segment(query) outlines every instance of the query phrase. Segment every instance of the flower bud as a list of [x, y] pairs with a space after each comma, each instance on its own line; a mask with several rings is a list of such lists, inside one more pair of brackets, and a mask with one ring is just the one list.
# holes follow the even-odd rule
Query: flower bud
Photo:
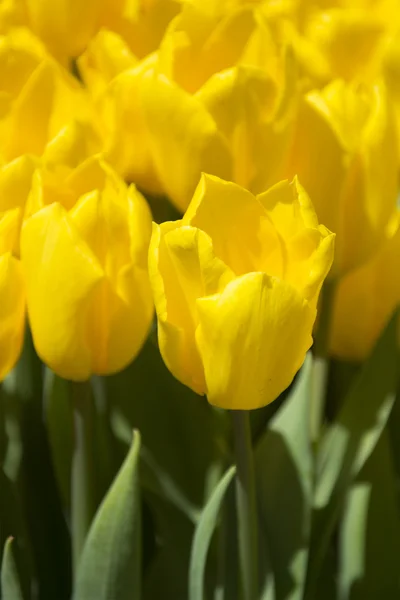
[[149, 270], [158, 319], [160, 351], [167, 366], [177, 379], [200, 394], [207, 394], [210, 403], [223, 408], [238, 409], [255, 409], [270, 403], [290, 384], [312, 342], [311, 334], [316, 314], [316, 304], [321, 286], [333, 259], [333, 235], [323, 226], [318, 224], [314, 210], [305, 192], [296, 180], [291, 183], [283, 181], [257, 197], [239, 186], [208, 175], [203, 175], [183, 220], [154, 225], [149, 254]]

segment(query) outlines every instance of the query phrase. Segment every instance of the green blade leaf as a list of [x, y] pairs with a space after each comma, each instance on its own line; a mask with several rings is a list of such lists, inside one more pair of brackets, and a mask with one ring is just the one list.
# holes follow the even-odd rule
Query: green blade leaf
[[377, 598], [400, 598], [400, 580], [398, 574], [398, 558], [400, 554], [400, 516], [398, 508], [395, 472], [386, 429], [373, 452], [352, 487], [347, 497], [340, 532], [339, 557], [340, 561], [339, 576], [340, 596], [341, 600], [373, 600]]
[[[260, 518], [260, 531], [263, 531], [272, 569], [273, 582], [264, 563], [262, 571], [266, 574], [264, 598], [275, 597], [293, 600], [302, 598], [306, 575], [312, 504], [313, 457], [310, 434], [310, 406], [313, 364], [311, 355], [308, 355], [299, 375], [287, 399], [272, 420], [268, 430], [259, 443], [256, 453], [256, 481], [258, 488], [258, 494]], [[275, 595], [272, 589], [275, 582]]]
[[398, 312], [396, 311], [346, 397], [339, 415], [322, 440], [318, 454], [316, 486], [314, 499], [316, 511], [314, 517], [312, 543], [308, 573], [307, 598], [315, 598], [315, 588], [321, 564], [325, 555], [349, 486], [368, 458], [377, 444], [390, 413], [394, 400], [399, 377], [399, 352], [397, 342], [397, 326]]
[[189, 600], [204, 600], [204, 579], [208, 552], [213, 535], [216, 527], [221, 506], [227, 491], [235, 473], [235, 467], [231, 467], [225, 474], [214, 491], [203, 511], [196, 529], [193, 541], [191, 556], [189, 576]]
[[136, 430], [130, 450], [117, 476], [96, 515], [88, 535], [82, 554], [77, 575], [76, 587], [74, 595], [74, 600], [87, 600], [92, 598], [98, 600], [139, 600], [141, 596], [141, 510], [139, 494], [139, 479], [138, 468], [140, 445], [140, 434]]
[[1, 592], [3, 600], [23, 600], [24, 598], [22, 591], [22, 586], [20, 585], [18, 573], [13, 553], [12, 545], [13, 539], [9, 537], [5, 544], [1, 570]]

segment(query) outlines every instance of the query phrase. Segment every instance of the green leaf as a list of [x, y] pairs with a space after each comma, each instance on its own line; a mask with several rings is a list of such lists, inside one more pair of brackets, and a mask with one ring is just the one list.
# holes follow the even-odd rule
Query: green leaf
[[220, 510], [226, 493], [235, 473], [235, 467], [231, 467], [225, 474], [214, 491], [203, 511], [196, 529], [193, 541], [191, 556], [189, 576], [189, 600], [204, 600], [204, 581], [207, 558], [209, 549], [214, 532], [216, 528]]
[[310, 557], [307, 587], [307, 598], [314, 598], [316, 581], [333, 532], [337, 522], [349, 486], [368, 458], [376, 445], [389, 416], [394, 400], [399, 377], [399, 352], [397, 344], [397, 324], [398, 312], [396, 312], [381, 337], [345, 399], [337, 419], [328, 430], [322, 440], [317, 459], [316, 487], [314, 500], [316, 512], [314, 516], [312, 542]]
[[82, 554], [77, 575], [76, 586], [74, 600], [139, 600], [141, 596], [141, 510], [139, 492], [139, 481], [138, 466], [140, 446], [140, 434], [135, 432], [131, 448], [117, 476], [96, 515], [88, 535]]
[[[268, 549], [275, 585], [275, 595], [277, 599], [289, 599], [293, 600], [302, 598], [305, 582], [311, 519], [312, 499], [313, 457], [310, 436], [310, 407], [313, 361], [309, 353], [287, 399], [271, 421], [268, 430], [261, 440], [256, 451], [256, 481], [258, 489], [260, 520], [260, 530], [264, 533], [265, 543]], [[264, 598], [275, 597], [271, 588], [271, 578], [268, 574], [268, 565], [264, 564], [263, 571], [266, 575]]]
[[3, 600], [23, 600], [24, 598], [22, 591], [22, 586], [20, 585], [18, 573], [13, 553], [12, 545], [13, 539], [9, 537], [5, 544], [1, 570], [1, 591]]
[[146, 447], [155, 461], [170, 477], [185, 496], [191, 505], [198, 507], [203, 506], [205, 481], [209, 467], [218, 455], [226, 449], [226, 439], [219, 429], [220, 415], [208, 403], [205, 398], [199, 396], [181, 384], [169, 373], [162, 360], [158, 349], [150, 339], [146, 343], [139, 355], [127, 369], [116, 376], [107, 377], [105, 381], [107, 388], [109, 401], [114, 412], [119, 410], [132, 427], [136, 427], [140, 430]]
[[340, 596], [341, 600], [374, 600], [380, 597], [389, 599], [400, 597], [400, 584], [398, 558], [400, 554], [400, 518], [397, 502], [397, 494], [394, 467], [387, 434], [385, 430], [373, 452], [350, 490], [346, 500], [343, 518], [341, 522], [339, 552], [340, 565], [339, 576]]

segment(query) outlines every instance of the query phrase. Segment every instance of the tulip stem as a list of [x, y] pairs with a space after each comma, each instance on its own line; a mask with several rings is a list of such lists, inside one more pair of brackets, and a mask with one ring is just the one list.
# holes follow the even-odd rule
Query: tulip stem
[[236, 477], [236, 496], [239, 550], [239, 558], [243, 595], [243, 600], [255, 600], [258, 596], [258, 552], [257, 529], [257, 513], [254, 468], [249, 412], [245, 411], [232, 410], [235, 455], [237, 472]]
[[321, 425], [323, 420], [329, 374], [329, 347], [333, 312], [336, 288], [336, 282], [329, 280], [325, 282], [322, 292], [319, 310], [319, 319], [317, 331], [315, 336], [314, 349], [313, 385], [311, 409], [311, 439], [317, 444], [320, 435]]
[[73, 406], [74, 422], [74, 449], [72, 461], [71, 484], [71, 522], [72, 550], [74, 573], [76, 577], [79, 560], [85, 540], [94, 512], [94, 466], [93, 443], [93, 399], [91, 393], [90, 382], [81, 383], [71, 382], [71, 398]]

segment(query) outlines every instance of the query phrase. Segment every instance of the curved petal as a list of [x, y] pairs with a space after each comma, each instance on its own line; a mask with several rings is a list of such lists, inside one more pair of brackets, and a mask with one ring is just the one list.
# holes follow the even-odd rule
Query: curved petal
[[203, 230], [211, 237], [215, 253], [238, 275], [251, 271], [267, 271], [269, 275], [283, 276], [283, 263], [282, 242], [276, 230], [270, 220], [262, 204], [247, 190], [235, 184], [203, 173], [189, 207], [183, 218], [183, 222]]
[[312, 343], [311, 333], [316, 312], [289, 284], [261, 273], [249, 273], [229, 283], [221, 294], [198, 300], [199, 326], [195, 336], [204, 367], [208, 399], [210, 403], [225, 409], [255, 409], [271, 403], [290, 383], [303, 362], [307, 351]]
[[196, 300], [200, 296], [214, 293], [222, 289], [233, 276], [230, 271], [214, 254], [211, 241], [205, 233], [193, 227], [179, 227], [179, 223], [163, 223], [160, 227], [155, 224], [149, 253], [149, 273], [158, 317], [160, 350], [166, 364], [175, 377], [198, 393], [204, 394], [205, 390], [203, 369], [195, 341], [195, 331], [197, 324]]
[[296, 178], [291, 183], [284, 181], [277, 184], [264, 193], [256, 197], [263, 204], [272, 222], [282, 238], [285, 242], [285, 258], [284, 279], [293, 285], [307, 300], [317, 302], [320, 288], [332, 265], [334, 253], [334, 235], [322, 225], [318, 225], [318, 220], [312, 204], [307, 194]]
[[95, 287], [103, 278], [103, 272], [91, 250], [84, 244], [66, 212], [59, 204], [53, 204], [41, 210], [25, 222], [21, 236], [21, 259], [25, 278], [29, 317], [34, 343], [39, 356], [58, 374], [66, 379], [83, 380], [90, 376], [92, 369], [92, 350], [89, 346], [87, 327], [87, 318], [90, 305], [90, 297]]
[[187, 207], [200, 177], [201, 172], [208, 172], [229, 179], [231, 171], [231, 159], [227, 143], [218, 130], [214, 121], [201, 102], [178, 87], [163, 76], [150, 74], [143, 79], [142, 92], [143, 107], [150, 138], [150, 144], [159, 179], [166, 193], [180, 210], [184, 211]]
[[13, 367], [17, 361], [22, 349], [25, 327], [25, 289], [20, 262], [9, 253], [0, 256], [0, 296], [1, 300], [0, 307], [0, 380], [1, 382], [4, 378]]

